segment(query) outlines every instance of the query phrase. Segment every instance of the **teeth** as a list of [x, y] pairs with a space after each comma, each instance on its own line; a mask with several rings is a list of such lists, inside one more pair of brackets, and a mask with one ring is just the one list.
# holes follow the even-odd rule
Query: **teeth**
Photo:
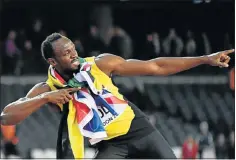
[[76, 59], [71, 62], [73, 63], [79, 61]]
[[74, 61], [73, 64], [79, 64], [79, 62], [78, 61]]

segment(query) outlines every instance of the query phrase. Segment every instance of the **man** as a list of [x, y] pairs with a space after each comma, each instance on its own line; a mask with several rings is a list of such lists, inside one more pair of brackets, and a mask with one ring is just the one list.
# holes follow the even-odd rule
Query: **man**
[[199, 149], [199, 154], [200, 158], [203, 158], [203, 153], [205, 149], [209, 148], [214, 149], [214, 143], [212, 134], [210, 133], [208, 123], [206, 121], [202, 121], [204, 122], [201, 122], [199, 127], [200, 129], [200, 134], [198, 139]]
[[229, 82], [230, 86], [230, 89], [234, 91], [233, 92], [234, 94], [235, 86], [235, 67], [233, 67], [229, 72], [229, 76], [230, 84]]
[[19, 154], [19, 152], [16, 145], [17, 145], [18, 141], [19, 141], [17, 136], [16, 135], [16, 126], [14, 125], [9, 125], [7, 126], [1, 125], [1, 133], [3, 140], [3, 151], [6, 158], [7, 158], [12, 155], [18, 156]]
[[[107, 128], [108, 135], [111, 131], [114, 135], [108, 140], [104, 140], [96, 144], [96, 146], [99, 152], [96, 157], [97, 158], [167, 158], [176, 158], [170, 147], [160, 134], [150, 123], [143, 113], [134, 105], [130, 102], [128, 102], [127, 109], [120, 115], [121, 119], [115, 123], [108, 124]], [[174, 74], [197, 66], [203, 64], [208, 64], [213, 66], [228, 67], [228, 63], [230, 59], [228, 55], [235, 50], [229, 50], [200, 57], [172, 58], [159, 58], [146, 61], [134, 60], [125, 60], [121, 57], [110, 54], [103, 54], [95, 58], [88, 58], [86, 59], [92, 63], [92, 73], [96, 80], [100, 81], [102, 87], [106, 87], [110, 92], [121, 99], [123, 99], [122, 95], [120, 95], [117, 88], [112, 84], [111, 75], [135, 76], [136, 75], [160, 75], [164, 76]], [[4, 125], [11, 125], [16, 124], [23, 120], [42, 106], [47, 103], [59, 104], [68, 104], [72, 98], [71, 93], [79, 91], [79, 88], [73, 88], [55, 89], [48, 83], [39, 83], [32, 88], [25, 97], [11, 103], [6, 106], [1, 115], [1, 123]], [[43, 57], [55, 70], [61, 77], [64, 81], [68, 81], [73, 77], [73, 73], [78, 73], [78, 71], [81, 67], [75, 47], [71, 40], [57, 33], [53, 33], [43, 42], [41, 48]], [[63, 143], [58, 140], [57, 158], [80, 158], [77, 153], [78, 151], [73, 149], [82, 145], [72, 140], [68, 140], [68, 135]], [[77, 138], [77, 136], [69, 135], [69, 139], [73, 138]], [[62, 119], [67, 119], [71, 118], [70, 116], [66, 117], [62, 116]], [[62, 113], [66, 112], [66, 109], [62, 108]], [[61, 131], [63, 127], [60, 125], [59, 130]], [[61, 146], [64, 150], [59, 150]], [[101, 118], [105, 116], [100, 114]], [[58, 136], [61, 137], [61, 132]], [[73, 153], [70, 152], [72, 148]]]
[[188, 136], [186, 140], [184, 142], [182, 146], [182, 159], [195, 159], [197, 158], [198, 150], [198, 145], [196, 141], [194, 140], [192, 136]]

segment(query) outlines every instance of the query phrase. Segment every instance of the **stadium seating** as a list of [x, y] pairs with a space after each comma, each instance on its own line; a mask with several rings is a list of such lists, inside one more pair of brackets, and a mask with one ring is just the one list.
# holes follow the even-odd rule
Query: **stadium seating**
[[[217, 130], [219, 121], [224, 124], [223, 126], [227, 129], [232, 125], [235, 111], [234, 108], [234, 97], [227, 85], [223, 84], [184, 84], [186, 85], [178, 84], [145, 84], [142, 86], [136, 84], [131, 80], [126, 83], [118, 83], [121, 92], [131, 101], [135, 104], [148, 115], [152, 117], [152, 122], [157, 127], [172, 147], [181, 146], [187, 135], [193, 135], [195, 138], [198, 134], [198, 126], [200, 122], [205, 120], [209, 122], [210, 129], [214, 134]], [[60, 118], [59, 112], [46, 105], [34, 113], [22, 123], [17, 126], [17, 133], [20, 140], [18, 147], [22, 153], [26, 153], [29, 149], [36, 148], [44, 149], [51, 148], [55, 149], [56, 145], [57, 130]], [[5, 94], [1, 98], [1, 107], [8, 103], [25, 95], [32, 85], [13, 85], [1, 84], [1, 92]], [[85, 146], [89, 146], [87, 142]]]
[[[157, 113], [153, 114], [156, 118], [156, 126], [172, 146], [181, 145], [188, 134], [195, 136], [199, 135], [198, 134], [198, 124], [202, 121], [207, 120], [211, 124], [213, 124], [211, 128], [214, 134], [216, 130], [216, 126], [218, 122], [222, 119], [225, 123], [228, 129], [232, 125], [234, 114], [234, 97], [230, 92], [228, 86], [222, 85], [164, 85], [147, 84], [145, 87], [145, 92], [138, 92], [135, 88], [133, 92], [128, 91], [123, 88], [122, 91], [126, 96], [127, 91], [130, 94], [134, 94], [137, 96], [147, 96], [149, 101], [145, 101], [147, 107], [143, 110], [149, 110], [151, 106], [153, 111], [154, 109]], [[141, 106], [140, 105], [137, 100], [130, 97], [130, 100], [134, 102], [137, 106]]]

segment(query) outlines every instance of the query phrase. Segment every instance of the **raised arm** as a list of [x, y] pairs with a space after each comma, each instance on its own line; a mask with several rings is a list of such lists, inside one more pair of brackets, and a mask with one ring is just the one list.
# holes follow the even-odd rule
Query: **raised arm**
[[234, 52], [233, 48], [232, 50], [230, 50], [219, 52], [204, 56], [194, 57], [165, 57], [148, 60], [146, 61], [136, 60], [130, 59], [132, 60], [126, 60], [118, 56], [117, 56], [110, 54], [103, 54], [99, 56], [96, 60], [96, 63], [99, 68], [108, 75], [113, 74], [121, 75], [125, 76], [146, 75], [162, 75], [164, 76], [173, 74], [190, 69], [203, 64], [208, 64], [212, 66], [227, 67], [230, 60], [229, 54]]
[[20, 98], [20, 99], [7, 105], [4, 109], [1, 114], [0, 120], [2, 125], [14, 125], [20, 122], [26, 118], [31, 114], [36, 111], [42, 106], [47, 103], [52, 103], [56, 104], [59, 103], [63, 104], [68, 102], [72, 97], [71, 97], [70, 93], [79, 90], [74, 88], [57, 90], [55, 91], [51, 91], [49, 87], [46, 83], [39, 83], [34, 86], [28, 93], [25, 98]]

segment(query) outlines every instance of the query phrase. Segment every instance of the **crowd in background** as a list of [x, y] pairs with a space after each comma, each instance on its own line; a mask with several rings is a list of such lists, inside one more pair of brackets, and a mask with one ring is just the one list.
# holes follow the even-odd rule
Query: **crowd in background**
[[182, 149], [182, 158], [187, 159], [194, 159], [198, 158], [202, 159], [204, 158], [203, 153], [204, 149], [211, 148], [213, 148], [214, 151], [216, 155], [215, 155], [217, 159], [224, 159], [228, 158], [230, 159], [234, 159], [235, 155], [235, 137], [234, 128], [231, 129], [228, 136], [224, 135], [224, 131], [218, 133], [214, 139], [213, 136], [208, 127], [208, 123], [204, 121], [205, 122], [201, 122], [199, 126], [200, 132], [199, 136], [195, 137], [191, 135], [188, 136], [183, 144]]
[[[74, 43], [80, 57], [91, 56], [95, 56], [101, 53], [110, 53], [121, 56], [125, 58], [136, 58], [144, 60], [160, 57], [198, 56], [208, 54], [218, 50], [219, 49], [230, 49], [234, 47], [234, 41], [230, 38], [233, 33], [225, 31], [219, 39], [214, 39], [210, 33], [195, 31], [191, 27], [182, 32], [178, 32], [178, 29], [172, 26], [167, 26], [166, 30], [160, 32], [154, 29], [151, 31], [144, 33], [138, 33], [142, 38], [137, 41], [134, 35], [129, 33], [126, 29], [113, 24], [112, 19], [110, 23], [104, 23], [91, 24], [88, 26], [89, 32], [80, 37], [76, 32], [73, 36], [65, 29], [60, 28], [60, 26], [52, 31], [46, 26], [53, 25], [45, 23], [42, 18], [35, 17], [30, 26], [26, 28], [15, 27], [9, 28], [6, 35], [0, 44], [1, 60], [1, 74], [6, 75], [26, 75], [45, 74], [47, 71], [48, 65], [41, 56], [40, 50], [40, 46], [42, 42], [47, 36], [53, 32], [58, 32], [65, 36], [68, 36]], [[234, 146], [235, 142], [234, 137], [234, 128], [231, 129], [228, 135], [219, 131], [214, 139], [208, 130], [208, 124], [204, 121], [200, 126], [201, 135], [198, 137], [189, 136], [184, 143], [182, 149], [182, 158], [195, 158], [198, 152], [201, 159], [202, 150], [206, 147], [210, 146], [214, 147], [217, 158], [234, 158]], [[106, 6], [98, 11], [104, 11], [105, 16], [101, 16], [100, 22], [101, 20], [108, 21], [112, 18], [110, 8]], [[234, 66], [234, 60], [230, 66]], [[140, 26], [136, 26], [136, 30]]]
[[[78, 37], [72, 39], [78, 52], [80, 57], [91, 56], [96, 56], [101, 53], [111, 53], [127, 58], [136, 58], [144, 60], [160, 57], [164, 57], [197, 56], [212, 53], [212, 46], [206, 33], [202, 33], [200, 42], [194, 39], [194, 33], [190, 30], [186, 31], [186, 36], [178, 35], [177, 31], [173, 28], [171, 28], [164, 38], [161, 40], [157, 31], [146, 35], [146, 39], [143, 40], [143, 45], [141, 46], [142, 54], [136, 54], [133, 50], [133, 43], [134, 41], [125, 30], [119, 27], [115, 27], [109, 28], [105, 41], [99, 36], [100, 32], [99, 28], [97, 26], [91, 25], [89, 34], [83, 41]], [[43, 23], [39, 18], [32, 24], [32, 30], [30, 31], [22, 29], [19, 31], [13, 30], [9, 30], [9, 32], [1, 47], [2, 57], [2, 74], [14, 75], [43, 74], [47, 69], [47, 65], [41, 57], [40, 49], [40, 45], [45, 38], [52, 33], [44, 32]], [[232, 48], [232, 44], [229, 40], [229, 36], [226, 32], [224, 39], [221, 39], [223, 48], [227, 49]], [[58, 32], [67, 37], [67, 31], [58, 29], [54, 32]], [[202, 42], [204, 51], [201, 55], [197, 51]]]

